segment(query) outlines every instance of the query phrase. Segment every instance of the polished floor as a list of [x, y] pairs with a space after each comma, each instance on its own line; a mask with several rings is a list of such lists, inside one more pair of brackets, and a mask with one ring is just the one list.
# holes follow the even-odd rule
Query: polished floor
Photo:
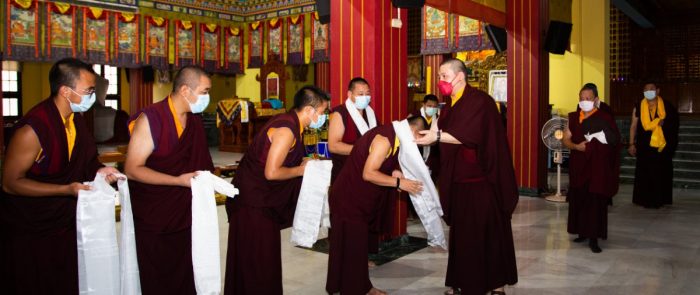
[[[642, 208], [631, 203], [631, 185], [622, 185], [613, 205], [609, 210], [609, 237], [607, 241], [601, 241], [602, 253], [594, 255], [585, 244], [576, 244], [571, 241], [574, 237], [566, 233], [567, 204], [550, 203], [540, 198], [522, 197], [512, 220], [519, 274], [519, 284], [505, 288], [508, 294], [700, 294], [700, 190], [675, 190], [674, 204], [657, 210]], [[426, 248], [371, 270], [370, 274], [373, 285], [392, 294], [441, 294], [445, 290], [444, 279], [447, 261], [447, 252], [438, 249]], [[284, 294], [324, 294], [328, 255], [294, 247], [289, 241], [290, 229], [282, 231], [282, 249]], [[219, 213], [221, 240], [222, 270], [224, 266], [228, 226], [224, 209], [221, 205]], [[233, 163], [240, 158], [240, 154], [219, 153], [212, 150], [215, 164], [220, 165]], [[425, 236], [420, 224], [409, 225], [409, 234], [416, 236]]]

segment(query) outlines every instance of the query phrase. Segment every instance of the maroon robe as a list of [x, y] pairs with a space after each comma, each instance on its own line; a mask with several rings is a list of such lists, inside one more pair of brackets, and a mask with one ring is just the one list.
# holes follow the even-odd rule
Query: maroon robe
[[[191, 189], [187, 187], [145, 184], [134, 180], [129, 180], [134, 219], [137, 252], [142, 290], [144, 294], [195, 294], [191, 249]], [[168, 103], [168, 98], [148, 107], [140, 112], [147, 116], [155, 149], [146, 161], [146, 167], [173, 176], [203, 170], [213, 170], [212, 160], [209, 152], [201, 117], [187, 112], [187, 123], [180, 138], [178, 138], [174, 118]], [[141, 113], [137, 113], [131, 118], [135, 120]]]
[[[78, 272], [76, 218], [76, 210], [77, 198], [73, 196], [29, 197], [9, 194], [0, 189], [0, 262], [0, 284], [3, 294], [78, 294]], [[46, 99], [30, 110], [16, 126], [17, 129], [27, 125], [31, 126], [38, 138], [43, 150], [39, 159], [26, 174], [26, 178], [45, 183], [64, 184], [79, 182], [92, 181], [98, 169], [101, 165], [97, 159], [97, 151], [96, 146], [81, 114], [74, 114], [73, 118], [76, 131], [76, 138], [71, 158], [69, 161], [66, 134], [62, 117], [52, 99]]]
[[454, 106], [445, 108], [438, 123], [440, 128], [460, 141], [461, 145], [440, 143], [441, 168], [439, 186], [445, 221], [450, 225], [449, 252], [446, 285], [455, 288], [460, 288], [463, 294], [482, 294], [506, 284], [515, 284], [517, 280], [517, 273], [514, 246], [510, 219], [518, 201], [518, 194], [514, 171], [505, 130], [493, 98], [481, 91], [467, 86], [461, 98]]
[[[354, 122], [345, 104], [341, 104], [333, 109], [332, 112], [338, 112], [342, 120], [345, 130], [342, 138], [342, 142], [350, 145], [354, 145], [354, 144], [362, 135], [357, 127]], [[331, 158], [333, 165], [331, 176], [331, 186], [334, 182], [340, 172], [348, 156], [347, 155], [343, 155], [331, 153]], [[362, 111], [362, 116], [365, 121], [369, 125], [367, 117], [366, 112]]]
[[619, 176], [620, 138], [619, 131], [610, 113], [604, 110], [598, 110], [583, 121], [579, 123], [579, 112], [569, 113], [569, 129], [572, 135], [571, 141], [575, 144], [585, 141], [584, 134], [591, 134], [601, 131], [605, 133], [607, 144], [602, 144], [596, 139], [586, 144], [586, 151], [582, 152], [575, 150], [571, 150], [569, 160], [569, 190], [566, 197], [569, 203], [568, 226], [568, 232], [587, 238], [607, 238], [607, 207], [609, 203], [609, 199], [617, 193], [619, 180]]
[[364, 180], [362, 175], [365, 164], [370, 152], [371, 143], [377, 135], [387, 137], [392, 147], [392, 153], [384, 161], [379, 169], [383, 174], [391, 175], [392, 171], [399, 167], [398, 158], [398, 149], [394, 150], [394, 146], [396, 135], [392, 124], [388, 124], [370, 130], [356, 141], [354, 147], [330, 192], [333, 197], [329, 199], [331, 213], [330, 250], [326, 290], [330, 293], [341, 292], [341, 294], [366, 294], [372, 287], [369, 277], [367, 264], [370, 239], [370, 231], [377, 232], [377, 220], [388, 216], [390, 220], [393, 215], [390, 194], [395, 188], [379, 186]]
[[[658, 152], [658, 148], [650, 147], [651, 131], [644, 130], [641, 120], [641, 100], [637, 103], [635, 113], [638, 119], [635, 138], [636, 142], [635, 144], [637, 153], [636, 158], [635, 180], [633, 191], [633, 203], [642, 206], [653, 208], [658, 208], [664, 205], [668, 205], [672, 204], [673, 187], [673, 158], [678, 144], [679, 118], [676, 108], [669, 101], [664, 100], [666, 115], [662, 128], [666, 142], [666, 145], [662, 152]], [[658, 114], [654, 113], [652, 120], [658, 117]]]
[[229, 229], [224, 294], [282, 294], [282, 275], [280, 230], [291, 226], [301, 185], [302, 176], [282, 181], [272, 181], [265, 178], [264, 171], [271, 143], [268, 137], [268, 131], [272, 128], [289, 128], [294, 135], [295, 141], [283, 163], [283, 167], [295, 167], [300, 165], [305, 154], [298, 115], [292, 112], [275, 116], [259, 131], [240, 163], [232, 182], [241, 193], [235, 198], [226, 200], [226, 208], [229, 220]]

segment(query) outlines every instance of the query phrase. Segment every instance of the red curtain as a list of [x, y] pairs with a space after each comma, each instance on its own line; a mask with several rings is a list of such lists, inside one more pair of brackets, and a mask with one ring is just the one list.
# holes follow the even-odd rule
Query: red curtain
[[331, 63], [327, 62], [314, 63], [314, 85], [319, 88], [330, 94], [330, 64]]

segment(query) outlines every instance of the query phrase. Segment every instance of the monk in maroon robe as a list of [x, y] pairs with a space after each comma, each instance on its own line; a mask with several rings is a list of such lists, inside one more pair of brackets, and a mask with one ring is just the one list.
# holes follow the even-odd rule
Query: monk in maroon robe
[[[439, 102], [437, 96], [428, 93], [425, 97], [421, 108], [412, 112], [411, 116], [420, 116], [424, 118], [428, 124], [428, 130], [433, 124], [437, 124], [439, 113]], [[433, 179], [435, 181], [439, 175], [440, 166], [439, 151], [439, 145], [434, 145], [427, 147], [418, 147], [421, 153], [424, 157], [426, 164], [429, 168]], [[427, 153], [427, 158], [425, 157]]]
[[317, 129], [325, 123], [329, 98], [318, 88], [306, 85], [295, 94], [293, 111], [275, 116], [259, 131], [240, 163], [232, 182], [241, 192], [235, 199], [227, 199], [226, 208], [229, 220], [229, 229], [224, 294], [283, 294], [282, 281], [281, 249], [280, 230], [291, 226], [306, 162], [302, 133], [305, 127]]
[[[330, 249], [326, 291], [330, 293], [353, 294], [387, 294], [371, 286], [368, 269], [364, 262], [368, 259], [369, 227], [378, 214], [386, 214], [380, 211], [390, 199], [388, 192], [398, 189], [417, 194], [423, 188], [420, 182], [403, 178], [398, 161], [398, 151], [400, 147], [393, 125], [388, 124], [373, 129], [357, 140], [348, 159], [331, 191], [333, 198], [329, 199], [331, 215]], [[427, 124], [419, 115], [408, 119], [415, 138], [419, 131], [426, 129]]]
[[[635, 105], [630, 126], [630, 145], [628, 150], [631, 155], [636, 157], [635, 174], [633, 193], [633, 203], [644, 207], [657, 209], [665, 205], [671, 205], [673, 197], [673, 158], [678, 145], [679, 120], [678, 111], [673, 104], [659, 95], [660, 89], [653, 83], [649, 83], [644, 86], [644, 98]], [[647, 105], [645, 113], [649, 119], [645, 121], [650, 123], [658, 119], [665, 142], [663, 149], [651, 146], [652, 129], [646, 130], [642, 118], [642, 104]], [[663, 104], [663, 116], [661, 109]]]
[[214, 169], [208, 148], [201, 117], [193, 113], [201, 113], [209, 102], [210, 78], [202, 69], [194, 66], [189, 66], [181, 69], [175, 77], [172, 93], [165, 99], [146, 108], [133, 116], [132, 124], [133, 130], [125, 164], [125, 171], [128, 176], [133, 209], [136, 244], [142, 290], [144, 294], [195, 294], [191, 247], [191, 204], [192, 194], [190, 186], [191, 179], [197, 171]]
[[93, 180], [98, 172], [107, 175], [107, 179], [113, 182], [118, 171], [111, 167], [104, 167], [98, 162], [96, 146], [81, 113], [89, 109], [94, 100], [95, 75], [90, 65], [75, 59], [65, 59], [55, 63], [50, 72], [51, 97], [41, 102], [30, 110], [17, 125], [5, 156], [0, 203], [0, 284], [3, 294], [75, 294], [79, 293], [76, 221], [76, 208], [78, 191], [91, 189], [81, 183]]
[[[619, 175], [617, 164], [619, 160], [620, 137], [618, 128], [610, 113], [596, 107], [599, 100], [596, 88], [585, 85], [580, 92], [580, 111], [569, 113], [568, 126], [564, 133], [563, 143], [571, 150], [569, 161], [569, 175], [570, 179], [567, 199], [569, 203], [568, 232], [579, 236], [573, 242], [582, 242], [588, 239], [591, 251], [595, 253], [601, 253], [597, 238], [607, 239], [607, 208], [610, 198], [616, 194], [618, 189]], [[604, 134], [605, 143], [595, 138], [588, 141], [584, 136], [599, 133]]]
[[439, 88], [442, 95], [451, 95], [451, 105], [443, 109], [437, 126], [428, 131], [422, 131], [426, 135], [418, 140], [418, 144], [440, 143], [441, 172], [438, 183], [445, 222], [450, 225], [449, 252], [446, 285], [452, 288], [445, 294], [484, 294], [491, 290], [491, 294], [504, 294], [502, 286], [517, 283], [517, 272], [512, 232], [510, 219], [518, 201], [518, 192], [505, 130], [493, 98], [481, 91], [468, 86], [466, 82], [467, 69], [460, 60], [450, 59], [443, 62], [439, 70]]

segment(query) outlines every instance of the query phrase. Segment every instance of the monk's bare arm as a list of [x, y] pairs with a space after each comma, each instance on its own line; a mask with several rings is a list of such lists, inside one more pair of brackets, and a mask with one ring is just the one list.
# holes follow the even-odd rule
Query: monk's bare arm
[[353, 145], [347, 144], [342, 142], [342, 138], [345, 131], [341, 115], [337, 111], [331, 115], [331, 118], [329, 123], [328, 142], [328, 147], [330, 152], [336, 154], [345, 155], [349, 155], [352, 150]]
[[[417, 145], [430, 145], [438, 143], [437, 140], [438, 129], [435, 127], [431, 127], [431, 130], [425, 130], [418, 132], [424, 136], [416, 140]], [[439, 143], [457, 144], [461, 145], [462, 143], [457, 139], [453, 136], [447, 132], [441, 130], [440, 134], [440, 138]], [[432, 125], [436, 127], [436, 124]]]
[[[303, 176], [305, 165], [308, 158], [304, 160], [300, 166], [294, 167], [284, 167], [283, 164], [286, 157], [289, 152], [289, 148], [294, 142], [294, 136], [292, 132], [289, 128], [283, 127], [274, 130], [269, 136], [271, 143], [266, 160], [264, 173], [267, 180], [285, 180], [301, 176]], [[295, 143], [299, 145], [303, 143]]]
[[400, 178], [400, 189], [404, 190], [410, 193], [418, 193], [422, 188], [421, 182], [405, 179], [402, 174], [398, 176], [392, 172], [392, 176], [384, 174], [379, 170], [391, 148], [389, 141], [385, 136], [377, 135], [373, 140], [371, 144], [371, 150], [363, 168], [363, 172], [362, 176], [364, 180], [380, 186], [395, 187], [397, 182], [397, 178]]
[[127, 156], [125, 164], [125, 173], [129, 178], [143, 183], [155, 185], [165, 185], [190, 187], [190, 179], [195, 176], [195, 172], [183, 174], [179, 176], [173, 176], [153, 170], [145, 165], [146, 161], [153, 151], [154, 145], [151, 135], [149, 123], [145, 114], [142, 114], [136, 121], [134, 128], [128, 147]]
[[9, 144], [5, 157], [2, 184], [4, 190], [9, 193], [19, 195], [31, 197], [47, 197], [61, 195], [70, 195], [77, 196], [79, 190], [86, 190], [90, 187], [76, 182], [71, 184], [61, 185], [39, 182], [25, 177], [26, 173], [30, 170], [36, 159], [41, 149], [41, 145], [37, 136], [33, 129], [28, 124], [16, 131]]
[[636, 116], [636, 108], [634, 108], [632, 112], [630, 129], [629, 140], [629, 144], [628, 151], [632, 156], [636, 156], [636, 147], [635, 143], [636, 135], [636, 130], [638, 122], [638, 118]]

